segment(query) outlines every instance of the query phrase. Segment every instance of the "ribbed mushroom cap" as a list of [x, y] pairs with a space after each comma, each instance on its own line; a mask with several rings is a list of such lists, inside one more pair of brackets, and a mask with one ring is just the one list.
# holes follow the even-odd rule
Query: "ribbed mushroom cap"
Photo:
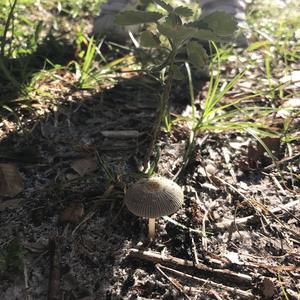
[[180, 186], [173, 181], [169, 179], [162, 177], [150, 177], [152, 178], [144, 179], [140, 180], [128, 188], [124, 201], [129, 211], [138, 216], [149, 218], [155, 218], [175, 213], [183, 204], [184, 196], [183, 192]]

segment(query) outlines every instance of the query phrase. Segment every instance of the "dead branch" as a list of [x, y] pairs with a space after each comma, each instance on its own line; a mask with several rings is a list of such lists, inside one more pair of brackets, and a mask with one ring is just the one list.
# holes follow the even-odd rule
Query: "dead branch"
[[223, 278], [227, 278], [232, 280], [236, 283], [241, 284], [248, 286], [251, 286], [252, 281], [252, 277], [245, 274], [239, 273], [234, 272], [226, 269], [214, 269], [205, 265], [201, 263], [195, 264], [191, 261], [175, 257], [168, 255], [161, 255], [160, 253], [152, 251], [146, 251], [135, 249], [131, 249], [129, 255], [129, 256], [152, 262], [156, 264], [166, 264], [170, 266], [181, 266], [191, 268], [195, 270], [199, 270], [207, 275], [211, 274]]

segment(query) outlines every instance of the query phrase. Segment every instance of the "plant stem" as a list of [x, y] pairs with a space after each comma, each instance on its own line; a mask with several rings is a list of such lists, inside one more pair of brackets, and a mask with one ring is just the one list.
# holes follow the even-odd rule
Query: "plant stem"
[[2, 38], [0, 54], [1, 57], [4, 57], [5, 51], [6, 40], [7, 34], [9, 27], [10, 24], [13, 19], [13, 16], [14, 12], [17, 2], [17, 0], [14, 0], [13, 4], [11, 6], [10, 11], [7, 18], [4, 28], [4, 30]]
[[160, 129], [161, 123], [165, 114], [168, 113], [169, 105], [169, 98], [173, 80], [173, 72], [172, 68], [174, 63], [175, 54], [173, 54], [171, 58], [167, 81], [164, 88], [163, 92], [160, 98], [159, 112], [155, 120], [152, 133], [152, 137], [150, 145], [145, 157], [144, 164], [144, 170], [148, 169], [147, 168], [147, 165], [154, 148]]

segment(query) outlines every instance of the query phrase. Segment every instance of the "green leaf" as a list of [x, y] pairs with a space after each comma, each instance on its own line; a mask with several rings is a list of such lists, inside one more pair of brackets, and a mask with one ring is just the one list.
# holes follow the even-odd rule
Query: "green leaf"
[[176, 25], [178, 26], [171, 26], [170, 24], [164, 23], [163, 24], [159, 24], [157, 27], [160, 33], [164, 35], [170, 40], [174, 43], [175, 46], [178, 46], [183, 43], [190, 40], [192, 38], [194, 38], [200, 40], [213, 40], [215, 41], [219, 39], [211, 30], [199, 29], [193, 27], [182, 25], [183, 26]]
[[207, 64], [208, 60], [208, 56], [205, 49], [204, 49], [202, 45], [197, 42], [190, 42], [187, 46], [187, 51], [189, 59], [189, 60], [196, 68], [200, 69]]
[[180, 44], [185, 38], [186, 36], [182, 31], [182, 26], [173, 26], [169, 24], [165, 23], [161, 24], [160, 23], [157, 27], [160, 33], [165, 36], [176, 46]]
[[125, 25], [123, 26], [130, 25], [134, 25], [148, 23], [155, 22], [164, 16], [162, 14], [155, 12], [135, 11], [124, 11], [117, 15], [115, 19], [115, 23], [118, 25]]
[[154, 0], [155, 4], [156, 3], [164, 9], [170, 13], [173, 12], [173, 7], [169, 4], [161, 0]]
[[179, 67], [175, 65], [173, 65], [172, 70], [173, 74], [173, 78], [176, 80], [181, 80], [185, 79], [184, 73], [182, 72], [181, 71]]
[[39, 21], [37, 26], [35, 30], [34, 37], [35, 43], [37, 43], [41, 33], [44, 28], [43, 23], [43, 21]]
[[143, 31], [140, 38], [140, 42], [143, 47], [148, 47], [155, 48], [159, 46], [160, 45], [160, 41], [158, 37], [151, 32], [149, 31]]
[[169, 24], [165, 23], [161, 24], [160, 23], [157, 27], [159, 31], [161, 34], [166, 36], [175, 46], [179, 46], [180, 44], [193, 37], [194, 34], [196, 29], [194, 28], [184, 26], [176, 25], [178, 26], [173, 26]]
[[212, 30], [200, 29], [194, 28], [193, 38], [200, 40], [211, 40], [215, 41], [219, 40], [218, 36], [211, 31]]
[[184, 24], [189, 27], [193, 27], [199, 29], [201, 29], [210, 30], [210, 29], [207, 24], [208, 23], [206, 23], [201, 20], [199, 20], [191, 22]]
[[170, 26], [182, 25], [182, 21], [180, 17], [176, 14], [174, 13], [170, 13], [166, 18], [166, 20], [165, 20], [167, 24], [172, 25]]
[[237, 23], [235, 19], [227, 13], [219, 11], [216, 11], [202, 18], [201, 17], [201, 21], [206, 23], [209, 28], [215, 33], [220, 36], [224, 36], [233, 34], [236, 29], [237, 31]]
[[178, 6], [180, 7], [176, 7], [174, 11], [174, 13], [178, 15], [179, 16], [185, 17], [189, 17], [193, 16], [193, 12], [192, 10], [188, 8], [183, 6]]

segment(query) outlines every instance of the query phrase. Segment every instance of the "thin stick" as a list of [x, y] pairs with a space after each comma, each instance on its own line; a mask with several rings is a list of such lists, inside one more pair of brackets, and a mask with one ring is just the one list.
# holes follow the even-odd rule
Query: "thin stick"
[[208, 285], [216, 289], [223, 290], [234, 294], [237, 295], [242, 298], [247, 299], [252, 299], [255, 297], [252, 293], [235, 288], [226, 286], [226, 285], [221, 284], [214, 282], [210, 280], [201, 279], [201, 278], [184, 273], [177, 270], [160, 265], [161, 268], [179, 276], [186, 278], [184, 279], [192, 280], [203, 285]]
[[287, 193], [282, 186], [275, 176], [272, 174], [270, 174], [270, 176], [272, 179], [274, 183], [278, 188], [285, 197], [287, 194]]
[[178, 283], [167, 275], [166, 273], [161, 270], [161, 269], [163, 266], [159, 264], [156, 264], [155, 267], [159, 273], [171, 283], [181, 294], [183, 294], [186, 299], [190, 300], [191, 298], [187, 295], [185, 294], [181, 284]]
[[[299, 153], [295, 155], [290, 157], [285, 158], [277, 162], [277, 165], [279, 165], [292, 161], [292, 160], [300, 158], [300, 153]], [[276, 164], [272, 163], [272, 164], [267, 166], [262, 169], [266, 170], [271, 170], [271, 169], [276, 167]]]
[[25, 262], [23, 262], [24, 268], [24, 278], [25, 292], [24, 290], [25, 294], [25, 299], [27, 300], [31, 300], [32, 298], [29, 288], [29, 284], [28, 271], [27, 266]]
[[49, 241], [50, 266], [49, 284], [48, 289], [48, 300], [53, 300], [60, 299], [60, 281], [61, 277], [60, 268], [60, 253], [59, 249], [55, 240], [55, 238], [51, 238]]
[[150, 261], [154, 263], [166, 264], [172, 266], [181, 266], [190, 268], [195, 269], [201, 271], [206, 275], [212, 274], [213, 275], [218, 276], [222, 278], [228, 278], [235, 281], [237, 283], [249, 286], [253, 285], [252, 284], [252, 277], [248, 275], [231, 271], [227, 269], [214, 269], [205, 265], [201, 263], [196, 265], [191, 261], [175, 257], [168, 255], [161, 255], [160, 253], [152, 251], [144, 251], [136, 249], [131, 249], [129, 255], [132, 257]]
[[[248, 222], [253, 221], [257, 218], [257, 215], [253, 215], [249, 216], [241, 218], [237, 218], [234, 220], [225, 220], [221, 222], [215, 224], [216, 227], [222, 229], [229, 228], [233, 223], [237, 225], [244, 224]], [[270, 213], [274, 214], [288, 209], [298, 205], [300, 205], [300, 200], [295, 200], [284, 205], [270, 209]]]
[[194, 261], [196, 265], [199, 264], [198, 253], [197, 254], [197, 249], [193, 236], [193, 234], [191, 232], [189, 233], [190, 237], [192, 246], [192, 250], [194, 257]]
[[202, 222], [202, 245], [204, 250], [207, 251], [207, 244], [206, 227], [206, 220], [208, 215], [208, 211], [204, 206], [202, 207], [205, 211]]
[[[163, 118], [169, 107], [169, 98], [172, 85], [173, 77], [173, 73], [170, 69], [167, 81], [160, 99], [160, 105], [158, 114], [156, 120], [155, 120], [153, 129], [152, 133], [151, 142], [149, 146], [148, 150], [144, 159], [144, 170], [148, 169], [147, 168], [148, 161], [149, 161], [153, 151], [156, 142], [160, 131], [160, 128]], [[173, 61], [174, 57], [172, 56], [171, 60], [171, 64], [173, 64]]]
[[202, 222], [202, 245], [204, 250], [207, 251], [207, 244], [206, 227], [206, 222], [209, 210], [201, 203], [200, 199], [196, 190], [192, 191], [194, 192], [197, 202], [202, 208], [205, 211]]

